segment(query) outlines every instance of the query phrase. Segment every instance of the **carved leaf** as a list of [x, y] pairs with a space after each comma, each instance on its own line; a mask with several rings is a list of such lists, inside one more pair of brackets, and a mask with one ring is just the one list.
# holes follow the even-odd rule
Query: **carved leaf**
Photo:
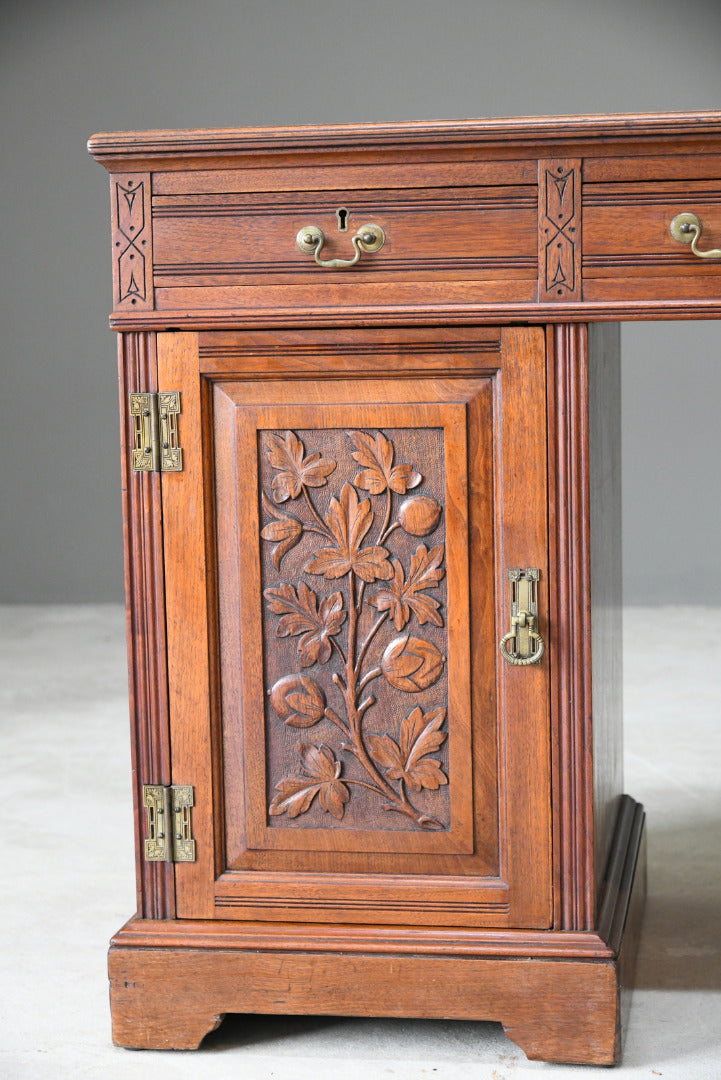
[[305, 776], [285, 778], [276, 785], [277, 794], [272, 801], [269, 810], [270, 814], [276, 816], [287, 812], [290, 818], [296, 817], [308, 810], [317, 793], [322, 809], [339, 820], [343, 818], [345, 805], [349, 800], [350, 796], [347, 786], [339, 779], [343, 765], [335, 759], [332, 749], [323, 743], [319, 746], [307, 743], [300, 743], [299, 749]]
[[343, 609], [343, 598], [340, 591], [322, 599], [319, 608], [317, 594], [301, 581], [297, 593], [292, 585], [283, 584], [278, 588], [269, 588], [263, 591], [270, 610], [282, 616], [275, 633], [279, 637], [302, 635], [298, 643], [301, 666], [307, 667], [317, 662], [326, 664], [331, 654], [331, 637], [338, 633], [347, 616]]
[[398, 778], [404, 771], [404, 760], [398, 744], [388, 735], [377, 735], [369, 734], [366, 740], [372, 756], [377, 763], [386, 769], [391, 770], [390, 774], [395, 773], [394, 778]]
[[393, 466], [394, 449], [392, 442], [379, 430], [374, 438], [361, 431], [354, 430], [347, 433], [357, 448], [351, 455], [361, 465], [365, 467], [356, 475], [354, 483], [374, 495], [383, 493], [388, 488], [399, 494], [405, 494], [408, 489], [416, 487], [423, 477], [407, 464]]
[[289, 817], [294, 818], [307, 811], [319, 789], [319, 785], [308, 778], [287, 778], [280, 781], [276, 786], [278, 793], [273, 799], [269, 808], [269, 813], [274, 816], [280, 815], [287, 812]]
[[326, 701], [323, 689], [315, 680], [307, 676], [295, 675], [288, 675], [277, 681], [270, 691], [270, 702], [277, 715], [289, 726], [301, 728], [310, 727], [320, 721], [325, 711]]
[[443, 626], [443, 619], [439, 613], [440, 605], [437, 600], [423, 594], [422, 590], [437, 587], [445, 572], [440, 566], [444, 556], [444, 545], [440, 544], [429, 551], [424, 545], [420, 545], [411, 559], [409, 578], [405, 580], [403, 567], [398, 559], [393, 559], [394, 575], [388, 586], [375, 593], [367, 602], [380, 611], [388, 610], [398, 631], [402, 630], [409, 620], [412, 610], [422, 625], [430, 621], [438, 626]]
[[404, 780], [411, 790], [418, 792], [423, 788], [435, 789], [448, 783], [439, 761], [426, 756], [439, 749], [447, 735], [439, 730], [445, 721], [446, 709], [438, 709], [424, 715], [418, 706], [401, 722], [398, 743], [388, 736], [368, 735], [368, 746], [376, 762], [387, 770], [389, 779]]
[[393, 569], [389, 561], [389, 553], [385, 548], [378, 546], [360, 547], [361, 542], [371, 527], [374, 515], [370, 508], [370, 499], [360, 501], [353, 485], [346, 483], [341, 490], [340, 501], [332, 497], [325, 521], [337, 542], [337, 546], [320, 549], [304, 568], [307, 572], [325, 576], [328, 580], [344, 576], [352, 569], [362, 580], [369, 582], [379, 579], [388, 580], [393, 574]]
[[268, 460], [273, 468], [278, 470], [271, 483], [274, 500], [279, 503], [296, 498], [301, 492], [303, 486], [312, 487], [325, 486], [328, 476], [336, 469], [336, 462], [330, 459], [325, 459], [317, 451], [306, 458], [304, 444], [292, 431], [288, 431], [283, 439], [275, 433], [270, 434], [271, 449], [267, 451]]
[[403, 691], [415, 693], [426, 689], [440, 677], [445, 659], [433, 643], [410, 635], [406, 635], [392, 640], [386, 648], [381, 661], [381, 669], [387, 681], [395, 688]]
[[263, 492], [262, 502], [265, 509], [275, 520], [265, 526], [261, 532], [261, 537], [266, 540], [276, 542], [277, 546], [272, 550], [272, 557], [275, 568], [279, 570], [283, 556], [297, 544], [302, 535], [303, 527], [299, 520], [276, 509]]

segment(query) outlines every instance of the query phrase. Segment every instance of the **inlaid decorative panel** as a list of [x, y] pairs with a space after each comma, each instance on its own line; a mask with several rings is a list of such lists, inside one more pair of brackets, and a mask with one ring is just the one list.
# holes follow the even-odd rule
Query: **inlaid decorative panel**
[[135, 174], [116, 175], [111, 182], [111, 194], [113, 253], [113, 274], [116, 305], [120, 308], [134, 308], [138, 310], [150, 310], [153, 306], [151, 197], [149, 174]]
[[449, 772], [446, 749], [448, 716], [444, 498], [445, 472], [443, 431], [438, 428], [339, 429], [259, 431], [258, 449], [262, 529], [263, 638], [269, 826], [440, 830], [449, 828]]
[[564, 301], [582, 299], [581, 228], [581, 170], [579, 161], [565, 159], [539, 160], [539, 301]]

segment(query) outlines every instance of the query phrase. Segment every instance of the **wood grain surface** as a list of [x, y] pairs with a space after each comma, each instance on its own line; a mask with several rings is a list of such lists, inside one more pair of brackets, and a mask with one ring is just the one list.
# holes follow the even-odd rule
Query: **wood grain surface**
[[[670, 238], [670, 220], [683, 209], [702, 217], [704, 247], [721, 247], [721, 113], [97, 135], [89, 149], [111, 174], [114, 325], [119, 329], [128, 632], [139, 913], [112, 941], [110, 965], [114, 1039], [122, 1046], [195, 1047], [228, 1011], [496, 1019], [534, 1059], [604, 1064], [619, 1060], [622, 989], [630, 984], [645, 881], [643, 810], [623, 793], [620, 768], [618, 373], [615, 332], [587, 324], [629, 318], [721, 317], [721, 268]], [[131, 474], [127, 393], [144, 390], [179, 390], [182, 473]], [[145, 863], [142, 784], [192, 784], [196, 863]], [[539, 569], [539, 628], [547, 647], [540, 665], [509, 666], [497, 643], [510, 628], [509, 567]], [[349, 258], [356, 229], [371, 222], [384, 227], [387, 242], [351, 267], [322, 267], [295, 245], [298, 231], [312, 224], [324, 229], [324, 257]]]

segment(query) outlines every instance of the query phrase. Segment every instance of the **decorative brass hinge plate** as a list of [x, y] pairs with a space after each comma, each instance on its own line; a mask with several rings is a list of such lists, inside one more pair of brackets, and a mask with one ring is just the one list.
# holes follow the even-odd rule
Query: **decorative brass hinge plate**
[[129, 393], [129, 409], [133, 422], [132, 470], [137, 472], [182, 471], [182, 449], [178, 444], [178, 426], [177, 417], [181, 410], [179, 391], [166, 391], [158, 393]]
[[192, 837], [191, 809], [194, 803], [194, 795], [192, 786], [174, 785], [170, 786], [147, 785], [143, 786], [143, 802], [146, 809], [147, 821], [147, 836], [145, 840], [145, 861], [181, 862], [194, 862], [196, 858], [195, 841]]

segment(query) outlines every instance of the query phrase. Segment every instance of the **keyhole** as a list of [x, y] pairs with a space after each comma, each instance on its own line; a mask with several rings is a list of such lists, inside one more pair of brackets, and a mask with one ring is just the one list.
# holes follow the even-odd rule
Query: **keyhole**
[[349, 212], [346, 207], [341, 207], [336, 211], [336, 215], [338, 222], [338, 227], [341, 232], [347, 231], [347, 220], [349, 216]]

